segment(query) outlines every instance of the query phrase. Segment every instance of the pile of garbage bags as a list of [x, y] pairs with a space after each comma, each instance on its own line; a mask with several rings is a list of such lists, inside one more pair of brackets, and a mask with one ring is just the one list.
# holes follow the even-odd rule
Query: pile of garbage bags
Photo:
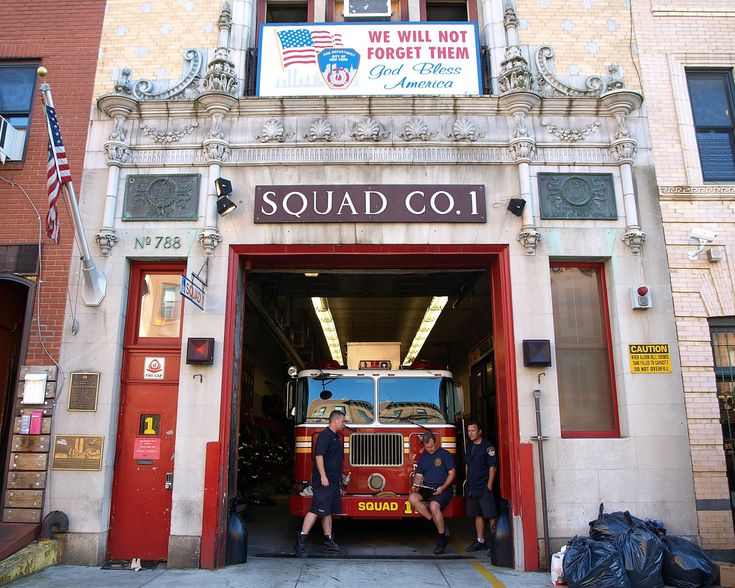
[[662, 521], [644, 520], [634, 517], [628, 512], [603, 513], [605, 505], [601, 504], [598, 518], [590, 523], [589, 537], [575, 536], [560, 552], [553, 555], [551, 569], [552, 582], [557, 585], [565, 583], [572, 588], [662, 588], [666, 585], [677, 588], [704, 588], [715, 583], [717, 576], [717, 567], [699, 546], [681, 537], [667, 536]]

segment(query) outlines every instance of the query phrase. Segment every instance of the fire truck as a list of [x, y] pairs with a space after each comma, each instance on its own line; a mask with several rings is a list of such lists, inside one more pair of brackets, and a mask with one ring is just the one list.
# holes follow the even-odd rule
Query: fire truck
[[[345, 449], [343, 471], [350, 476], [342, 497], [342, 515], [355, 518], [403, 518], [417, 515], [407, 500], [416, 466], [423, 447], [419, 437], [428, 432], [457, 459], [458, 441], [455, 420], [463, 411], [463, 391], [448, 370], [436, 369], [422, 361], [415, 361], [410, 368], [400, 369], [399, 343], [348, 343], [348, 369], [343, 369], [337, 361], [328, 360], [299, 371], [292, 368], [289, 372], [292, 377], [287, 389], [287, 402], [290, 415], [295, 421], [295, 488], [290, 500], [290, 514], [302, 516], [309, 511], [311, 504], [312, 453], [319, 433], [328, 425], [329, 415], [334, 409], [345, 413], [345, 427], [342, 433]], [[463, 515], [463, 499], [454, 487], [454, 496], [443, 512], [448, 517]]]

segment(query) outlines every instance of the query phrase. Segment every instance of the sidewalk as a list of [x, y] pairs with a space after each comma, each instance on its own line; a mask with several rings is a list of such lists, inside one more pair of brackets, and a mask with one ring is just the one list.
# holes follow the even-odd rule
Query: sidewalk
[[153, 570], [131, 571], [114, 571], [97, 568], [64, 565], [51, 567], [34, 575], [11, 583], [12, 587], [55, 588], [62, 586], [77, 586], [87, 588], [116, 588], [205, 587], [310, 588], [359, 586], [364, 587], [400, 586], [400, 588], [424, 588], [435, 587], [472, 588], [485, 586], [514, 588], [519, 587], [539, 588], [551, 586], [549, 574], [524, 572], [492, 566], [481, 560], [427, 560], [417, 561], [395, 560], [364, 561], [358, 560], [275, 558], [250, 557], [247, 563], [214, 571], [200, 570], [168, 570], [162, 565]]

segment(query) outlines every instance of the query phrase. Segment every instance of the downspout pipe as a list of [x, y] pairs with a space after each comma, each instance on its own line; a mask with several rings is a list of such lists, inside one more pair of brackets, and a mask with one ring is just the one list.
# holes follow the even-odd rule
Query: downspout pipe
[[541, 390], [537, 389], [533, 391], [537, 430], [537, 435], [531, 437], [531, 440], [538, 442], [538, 450], [542, 511], [544, 552], [545, 550], [544, 559], [546, 563], [546, 569], [549, 569], [549, 564], [551, 555], [548, 525], [547, 492], [546, 492], [543, 444], [549, 438], [542, 435], [541, 415], [540, 406]]

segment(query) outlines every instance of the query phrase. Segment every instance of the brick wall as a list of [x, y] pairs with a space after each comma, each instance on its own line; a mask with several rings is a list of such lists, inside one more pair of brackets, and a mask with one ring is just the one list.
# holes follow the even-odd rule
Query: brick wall
[[[4, 3], [0, 9], [0, 61], [25, 60], [36, 61], [48, 69], [47, 82], [51, 84], [53, 96], [77, 194], [81, 187], [82, 168], [105, 3], [101, 0], [82, 0], [55, 4], [18, 0]], [[60, 201], [61, 245], [56, 245], [43, 234], [40, 306], [36, 304], [26, 363], [47, 365], [49, 360], [41, 345], [38, 334], [38, 317], [44, 344], [57, 362], [66, 302], [69, 271], [78, 271], [78, 261], [69, 262], [73, 240], [73, 227], [68, 206], [61, 197]], [[34, 101], [24, 163], [0, 163], [0, 175], [25, 189], [44, 220], [47, 208], [46, 173], [48, 139], [40, 97], [37, 92]], [[20, 189], [0, 181], [0, 243], [36, 243], [38, 234], [37, 214]]]

